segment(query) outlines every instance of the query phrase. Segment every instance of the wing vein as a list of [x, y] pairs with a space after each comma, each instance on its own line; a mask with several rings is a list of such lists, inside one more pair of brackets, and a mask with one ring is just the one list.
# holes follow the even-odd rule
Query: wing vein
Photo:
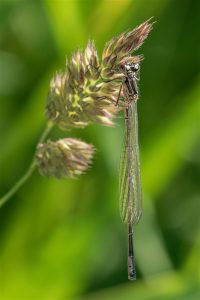
[[142, 208], [141, 203], [141, 193], [140, 170], [139, 150], [138, 143], [138, 132], [137, 109], [137, 101], [132, 101], [129, 105], [127, 109], [126, 117], [125, 122], [126, 126], [124, 139], [122, 149], [120, 161], [119, 184], [119, 202], [120, 214], [123, 222], [126, 223], [128, 222], [134, 224], [139, 222], [141, 215]]

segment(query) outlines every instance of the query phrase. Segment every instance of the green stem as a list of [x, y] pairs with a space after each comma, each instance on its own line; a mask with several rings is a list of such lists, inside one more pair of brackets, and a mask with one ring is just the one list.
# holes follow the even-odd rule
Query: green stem
[[[36, 164], [35, 159], [34, 157], [27, 171], [19, 180], [4, 196], [0, 198], [0, 209], [16, 192], [29, 178], [35, 170], [36, 168]], [[53, 126], [52, 122], [51, 124], [50, 122], [46, 127], [41, 136], [38, 143], [42, 143], [45, 139], [49, 133]]]

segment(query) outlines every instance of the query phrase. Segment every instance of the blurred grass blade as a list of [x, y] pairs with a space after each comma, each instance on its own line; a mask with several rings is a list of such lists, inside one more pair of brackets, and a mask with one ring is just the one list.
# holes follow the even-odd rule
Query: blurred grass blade
[[88, 37], [85, 28], [85, 24], [81, 20], [79, 13], [79, 6], [77, 0], [70, 0], [66, 2], [62, 0], [57, 0], [56, 2], [51, 0], [46, 0], [44, 1], [51, 26], [53, 31], [60, 55], [65, 56], [67, 51], [71, 50], [76, 47], [82, 45], [87, 42], [86, 41]]
[[173, 265], [164, 243], [164, 239], [162, 235], [161, 229], [156, 219], [156, 214], [154, 206], [152, 201], [148, 201], [145, 199], [147, 201], [143, 201], [144, 205], [144, 214], [138, 226], [135, 226], [135, 236], [137, 240], [137, 243], [135, 243], [135, 249], [137, 260], [137, 264], [139, 269], [146, 281], [149, 281], [150, 277], [160, 273], [169, 272], [173, 272]]
[[[3, 133], [2, 138], [4, 142], [1, 147], [0, 164], [4, 169], [4, 177], [7, 178], [9, 173], [16, 174], [12, 173], [13, 165], [15, 168], [15, 170], [22, 166], [22, 162], [24, 157], [25, 157], [25, 153], [30, 152], [26, 149], [30, 149], [31, 143], [34, 139], [36, 140], [42, 130], [42, 125], [45, 120], [44, 113], [43, 113], [49, 84], [50, 74], [53, 74], [51, 69], [41, 80], [37, 87], [33, 90], [31, 95], [26, 104], [20, 111], [14, 120], [10, 121], [9, 130]], [[17, 153], [17, 161], [15, 156], [13, 156], [13, 153]], [[4, 162], [8, 166], [4, 168]], [[31, 122], [29, 121], [31, 116]], [[9, 164], [6, 163], [9, 161]], [[26, 126], [23, 125], [26, 124]]]
[[191, 90], [184, 95], [174, 102], [179, 103], [176, 108], [175, 112], [172, 106], [173, 113], [173, 117], [165, 120], [163, 120], [163, 125], [159, 126], [158, 130], [149, 138], [149, 144], [144, 145], [144, 151], [142, 155], [143, 162], [142, 163], [143, 186], [146, 193], [148, 193], [152, 198], [158, 196], [172, 179], [173, 177], [182, 166], [184, 162], [183, 158], [193, 147], [199, 138], [200, 124], [200, 80], [198, 79]]
[[98, 2], [98, 5], [90, 18], [90, 24], [94, 24], [92, 26], [92, 30], [93, 34], [99, 38], [112, 28], [116, 21], [121, 17], [131, 4], [132, 0], [121, 0], [113, 1], [107, 0], [103, 0]]

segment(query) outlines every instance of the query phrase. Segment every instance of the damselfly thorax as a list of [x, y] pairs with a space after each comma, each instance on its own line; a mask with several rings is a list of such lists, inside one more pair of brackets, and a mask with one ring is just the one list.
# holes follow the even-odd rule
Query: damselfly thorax
[[137, 82], [139, 79], [139, 72], [140, 68], [139, 63], [124, 63], [122, 62], [120, 66], [121, 71], [124, 75], [122, 86], [123, 90], [125, 106], [127, 106], [133, 101], [137, 101], [138, 95], [138, 89]]
[[[129, 118], [128, 113], [128, 108], [130, 104], [134, 101], [137, 101], [138, 97], [138, 88], [137, 81], [139, 81], [139, 77], [140, 67], [139, 62], [135, 63], [133, 63], [121, 62], [120, 66], [120, 70], [123, 75], [124, 75], [123, 79], [122, 84], [120, 91], [119, 97], [120, 97], [121, 91], [122, 88], [123, 93], [123, 97], [125, 110], [125, 120], [127, 120]], [[118, 99], [117, 102], [118, 104]]]

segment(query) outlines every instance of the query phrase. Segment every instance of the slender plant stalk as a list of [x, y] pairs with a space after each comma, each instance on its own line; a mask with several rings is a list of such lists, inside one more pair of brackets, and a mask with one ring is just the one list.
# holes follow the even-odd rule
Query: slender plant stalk
[[[32, 175], [36, 168], [35, 155], [27, 171], [26, 172], [16, 183], [4, 196], [0, 198], [0, 207], [2, 207], [16, 192], [30, 177]], [[52, 123], [48, 123], [40, 138], [38, 143], [42, 143], [45, 140], [53, 126], [54, 126]]]

